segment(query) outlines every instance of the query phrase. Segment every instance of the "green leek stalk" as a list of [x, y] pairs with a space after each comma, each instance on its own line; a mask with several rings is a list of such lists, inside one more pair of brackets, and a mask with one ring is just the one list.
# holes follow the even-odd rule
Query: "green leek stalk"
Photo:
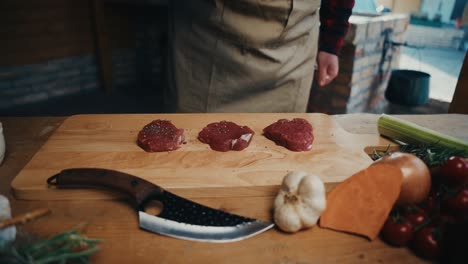
[[460, 150], [464, 152], [468, 152], [468, 142], [466, 142], [457, 138], [443, 134], [438, 132], [421, 126], [408, 121], [384, 114], [382, 114], [378, 120], [378, 130], [381, 135], [391, 139], [400, 141], [407, 144], [422, 144], [445, 147], [447, 148]]

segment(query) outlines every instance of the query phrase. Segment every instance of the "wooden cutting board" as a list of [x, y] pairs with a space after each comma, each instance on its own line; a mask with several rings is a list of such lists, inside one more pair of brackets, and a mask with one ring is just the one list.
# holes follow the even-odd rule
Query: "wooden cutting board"
[[[164, 188], [189, 197], [220, 196], [218, 197], [247, 196], [260, 192], [275, 192], [287, 172], [295, 170], [303, 170], [320, 176], [325, 183], [340, 182], [360, 170], [366, 167], [372, 162], [364, 149], [387, 146], [391, 143], [377, 135], [357, 135], [346, 132], [330, 116], [323, 114], [224, 114], [132, 114], [110, 115], [79, 115], [68, 118], [62, 124], [14, 179], [11, 185], [17, 199], [40, 200], [85, 199], [106, 199], [119, 197], [119, 194], [100, 190], [78, 189], [57, 190], [46, 185], [46, 179], [64, 169], [84, 167], [104, 168], [122, 171], [143, 178]], [[289, 119], [297, 117], [305, 118], [313, 125], [315, 138], [312, 150], [305, 152], [294, 152], [277, 145], [262, 135], [263, 128], [283, 117]], [[255, 134], [249, 147], [242, 151], [217, 152], [210, 149], [208, 145], [201, 143], [197, 138], [199, 132], [206, 124], [224, 120], [232, 121], [240, 125], [245, 125], [254, 130]], [[186, 142], [180, 149], [171, 152], [151, 153], [145, 152], [136, 144], [137, 134], [142, 127], [155, 119], [168, 119], [176, 126], [184, 129]], [[228, 190], [237, 190], [235, 195]]]

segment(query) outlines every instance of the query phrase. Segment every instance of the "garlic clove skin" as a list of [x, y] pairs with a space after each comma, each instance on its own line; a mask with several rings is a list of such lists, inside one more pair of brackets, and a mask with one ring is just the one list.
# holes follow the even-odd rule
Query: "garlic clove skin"
[[315, 209], [311, 207], [306, 205], [302, 205], [299, 210], [296, 211], [298, 215], [301, 220], [303, 228], [309, 228], [315, 225], [316, 225], [320, 215]]
[[[0, 252], [3, 251], [1, 250], [15, 240], [16, 236], [16, 226], [11, 226], [0, 230]], [[6, 220], [11, 218], [11, 209], [10, 204], [8, 198], [0, 194], [0, 221]]]
[[298, 190], [299, 185], [300, 187], [300, 182], [302, 181], [304, 177], [308, 175], [306, 172], [302, 171], [294, 171], [289, 173], [284, 177], [281, 188], [283, 190], [292, 193], [296, 193]]
[[296, 232], [300, 230], [302, 228], [303, 224], [300, 218], [294, 216], [297, 214], [296, 210], [293, 206], [286, 204], [282, 206], [277, 210], [275, 210], [275, 217], [274, 215], [276, 225], [282, 230], [288, 232]]
[[300, 193], [307, 196], [308, 198], [307, 194], [325, 194], [325, 188], [324, 184], [320, 178], [318, 176], [314, 175], [307, 175], [302, 178], [302, 179], [299, 186], [299, 193]]
[[313, 210], [315, 214], [321, 214], [325, 210], [326, 206], [326, 192], [325, 185], [319, 177], [315, 175], [308, 175], [303, 178], [300, 185], [299, 192], [304, 204], [306, 204]]
[[299, 211], [298, 209], [298, 214], [300, 214], [304, 227], [310, 227], [315, 226], [321, 214], [326, 208], [326, 196], [325, 187], [323, 183], [319, 177], [314, 175], [307, 175], [303, 177], [299, 186], [299, 194], [301, 198], [301, 206]]

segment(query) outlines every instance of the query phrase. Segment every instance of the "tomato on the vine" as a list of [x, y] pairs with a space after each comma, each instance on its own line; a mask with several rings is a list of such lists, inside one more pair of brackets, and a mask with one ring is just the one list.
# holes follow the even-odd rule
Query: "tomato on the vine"
[[441, 255], [441, 235], [440, 230], [434, 227], [425, 227], [415, 233], [414, 238], [411, 242], [412, 247], [417, 254], [425, 258], [433, 259]]
[[397, 246], [406, 246], [413, 236], [413, 227], [411, 223], [407, 220], [400, 218], [395, 218], [390, 216], [386, 221], [381, 231], [381, 236], [382, 234], [383, 239], [392, 245]]
[[441, 213], [433, 217], [427, 226], [431, 227], [435, 227], [442, 231], [443, 230], [445, 230], [445, 227], [451, 225], [453, 225], [459, 222], [456, 217], [450, 214], [446, 213]]
[[463, 184], [468, 183], [468, 162], [465, 158], [457, 156], [451, 156], [446, 162], [441, 165], [440, 171], [443, 182], [450, 186], [458, 186]]
[[431, 214], [440, 210], [441, 194], [440, 192], [433, 190], [426, 199], [421, 205], [422, 208], [426, 210], [429, 214]]
[[467, 187], [460, 189], [454, 196], [450, 196], [444, 201], [443, 206], [444, 210], [445, 210], [454, 216], [458, 218], [466, 218], [468, 215], [468, 187]]
[[420, 226], [428, 220], [428, 215], [425, 210], [415, 207], [410, 207], [412, 208], [408, 208], [406, 212], [403, 216], [403, 217], [411, 223], [414, 228]]

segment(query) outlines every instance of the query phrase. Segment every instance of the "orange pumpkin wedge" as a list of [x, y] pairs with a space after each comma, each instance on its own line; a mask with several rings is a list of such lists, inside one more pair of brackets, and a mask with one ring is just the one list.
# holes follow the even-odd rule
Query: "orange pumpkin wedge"
[[327, 195], [327, 207], [321, 216], [319, 226], [330, 229], [340, 231], [361, 235], [373, 240], [377, 237], [382, 227], [399, 195], [403, 176], [400, 169], [394, 165], [382, 164], [375, 164], [356, 173], [338, 185]]

